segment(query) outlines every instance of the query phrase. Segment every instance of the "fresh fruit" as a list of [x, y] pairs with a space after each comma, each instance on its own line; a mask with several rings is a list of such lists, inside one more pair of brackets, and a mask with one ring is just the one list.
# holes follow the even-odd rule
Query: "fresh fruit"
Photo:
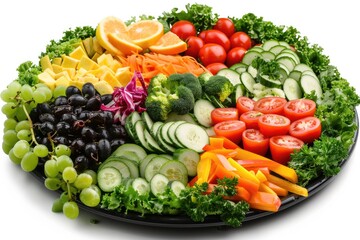
[[255, 129], [247, 129], [242, 133], [242, 137], [243, 147], [244, 149], [263, 156], [267, 153], [269, 146], [269, 138], [266, 138], [259, 130]]
[[134, 53], [142, 52], [143, 49], [134, 42], [133, 41], [128, 34], [123, 34], [109, 33], [107, 36], [110, 43], [116, 48], [124, 55], [130, 55]]
[[271, 155], [273, 160], [280, 163], [284, 165], [286, 165], [288, 161], [289, 161], [291, 156], [290, 155], [295, 151], [299, 151], [304, 144], [304, 142], [296, 138], [289, 135], [281, 135], [279, 136], [275, 136], [270, 138], [270, 145], [269, 143]]
[[150, 46], [155, 44], [164, 34], [163, 25], [159, 22], [155, 20], [141, 20], [130, 25], [128, 28], [129, 35], [132, 41], [143, 49], [147, 49]]
[[307, 99], [298, 99], [294, 100], [291, 100], [286, 103], [284, 107], [284, 115], [292, 121], [294, 121], [305, 117], [309, 117], [314, 116], [316, 109], [316, 104], [313, 100]]
[[315, 117], [306, 117], [295, 121], [290, 125], [289, 134], [292, 136], [297, 138], [301, 140], [305, 143], [312, 143], [314, 140], [319, 138], [321, 134], [321, 123], [319, 119]]
[[187, 50], [187, 46], [185, 42], [178, 37], [177, 35], [172, 32], [168, 32], [162, 36], [155, 44], [149, 47], [149, 49], [153, 52], [161, 54], [165, 54], [172, 55], [178, 54]]
[[226, 52], [224, 48], [221, 45], [213, 43], [206, 43], [199, 51], [199, 58], [201, 62], [204, 66], [206, 66], [212, 63], [224, 63], [226, 59]]
[[283, 116], [276, 114], [264, 114], [259, 118], [258, 123], [260, 132], [266, 137], [270, 137], [280, 135], [284, 135], [288, 133], [290, 126], [290, 120], [287, 118]]
[[225, 121], [215, 124], [214, 126], [214, 130], [217, 136], [222, 136], [227, 138], [233, 142], [237, 144], [239, 144], [241, 140], [243, 131], [245, 131], [246, 128], [245, 123], [239, 120], [227, 120], [229, 121]]
[[185, 20], [181, 20], [176, 22], [175, 22], [171, 28], [170, 31], [174, 33], [181, 39], [185, 41], [186, 40], [191, 36], [196, 36], [197, 32], [195, 27], [193, 23], [189, 21]]
[[214, 27], [212, 28], [218, 30], [222, 32], [229, 38], [235, 33], [235, 28], [234, 23], [230, 20], [232, 19], [226, 18], [219, 18]]
[[203, 34], [199, 34], [199, 37], [202, 38], [205, 44], [212, 43], [221, 45], [227, 53], [230, 49], [230, 41], [226, 35], [222, 32], [221, 31], [212, 29], [213, 30], [207, 30], [203, 31]]
[[192, 56], [190, 57], [198, 58], [200, 49], [204, 45], [204, 41], [200, 38], [195, 36], [191, 36], [186, 39], [187, 46], [187, 50], [185, 51], [185, 55]]
[[244, 32], [235, 32], [234, 34], [229, 37], [230, 38], [231, 48], [240, 47], [242, 47], [247, 50], [252, 46], [251, 38]]
[[264, 97], [255, 102], [254, 109], [254, 110], [259, 111], [265, 114], [283, 114], [285, 103], [286, 105], [287, 101], [285, 98], [279, 97]]
[[212, 111], [211, 112], [211, 116], [212, 122], [213, 124], [217, 124], [217, 123], [229, 120], [237, 120], [239, 119], [238, 110], [235, 108], [217, 108]]

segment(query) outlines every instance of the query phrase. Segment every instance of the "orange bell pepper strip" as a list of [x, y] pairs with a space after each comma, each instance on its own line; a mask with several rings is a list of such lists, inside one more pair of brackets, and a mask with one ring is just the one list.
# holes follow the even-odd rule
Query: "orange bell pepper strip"
[[[245, 188], [236, 186], [236, 191], [237, 191], [236, 195], [232, 196], [224, 196], [224, 200], [225, 199], [237, 202], [238, 201], [242, 200], [249, 201], [251, 195], [250, 194]], [[217, 185], [218, 184], [209, 184], [207, 189], [206, 194], [210, 194], [214, 189]]]
[[249, 203], [251, 208], [261, 210], [275, 212], [277, 212], [280, 206], [281, 206], [281, 202], [280, 198], [276, 195], [270, 193], [258, 191], [257, 193], [253, 194], [250, 198], [248, 202]]
[[260, 183], [259, 191], [264, 192], [265, 192], [276, 195], [277, 196], [278, 196], [275, 191], [274, 191], [268, 186], [263, 182]]
[[238, 145], [227, 138], [222, 136], [214, 136], [216, 137], [211, 137], [214, 138], [223, 139], [223, 147], [227, 149], [235, 149], [240, 147]]
[[255, 175], [257, 179], [261, 182], [263, 182], [267, 181], [267, 177], [265, 176], [263, 172], [258, 170]]
[[270, 174], [266, 176], [269, 182], [273, 183], [287, 190], [288, 191], [304, 197], [307, 197], [308, 195], [308, 190], [305, 188], [298, 185], [285, 180]]
[[273, 183], [267, 181], [262, 183], [266, 185], [270, 188], [279, 196], [287, 196], [288, 194], [288, 190], [285, 189]]

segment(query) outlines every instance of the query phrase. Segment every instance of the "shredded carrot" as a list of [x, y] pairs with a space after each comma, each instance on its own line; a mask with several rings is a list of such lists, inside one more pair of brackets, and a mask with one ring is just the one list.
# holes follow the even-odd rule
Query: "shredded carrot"
[[124, 67], [128, 66], [131, 72], [137, 71], [141, 72], [147, 84], [154, 76], [160, 73], [167, 75], [167, 76], [174, 73], [191, 73], [197, 76], [203, 73], [208, 71], [205, 67], [198, 62], [194, 58], [189, 56], [171, 55], [157, 54], [153, 53], [149, 53], [141, 54], [135, 53], [125, 57], [120, 56], [119, 60]]

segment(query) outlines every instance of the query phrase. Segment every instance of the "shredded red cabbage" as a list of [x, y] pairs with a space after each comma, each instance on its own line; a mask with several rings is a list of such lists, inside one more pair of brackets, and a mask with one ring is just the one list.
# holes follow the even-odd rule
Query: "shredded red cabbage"
[[[101, 106], [101, 110], [108, 111], [112, 112], [114, 116], [114, 122], [119, 122], [124, 125], [126, 117], [130, 115], [132, 112], [136, 111], [140, 113], [146, 110], [145, 106], [145, 102], [147, 95], [147, 91], [144, 79], [139, 71], [135, 71], [133, 76], [131, 80], [125, 87], [115, 88], [113, 95], [113, 100], [106, 105], [102, 104]], [[141, 87], [137, 87], [137, 79], [141, 82]]]

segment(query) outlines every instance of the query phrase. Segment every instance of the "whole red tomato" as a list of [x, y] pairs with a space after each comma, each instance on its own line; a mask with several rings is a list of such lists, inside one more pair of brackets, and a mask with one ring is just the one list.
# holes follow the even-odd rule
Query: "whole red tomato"
[[227, 54], [226, 65], [229, 67], [237, 63], [241, 62], [247, 50], [245, 48], [241, 47], [234, 47], [236, 48], [232, 48]]
[[200, 48], [204, 46], [204, 42], [201, 38], [194, 36], [190, 36], [186, 41], [188, 46], [186, 52], [185, 50], [185, 55], [191, 56], [195, 58], [198, 58]]
[[235, 27], [233, 21], [228, 18], [219, 18], [217, 22], [213, 28], [214, 29], [219, 30], [224, 33], [229, 39], [235, 32]]
[[230, 38], [231, 48], [240, 47], [242, 47], [246, 49], [247, 51], [250, 47], [251, 49], [252, 44], [251, 37], [250, 39], [249, 35], [244, 32], [235, 32]]
[[205, 67], [210, 64], [213, 63], [224, 63], [226, 59], [226, 52], [222, 46], [218, 44], [212, 43], [207, 43], [209, 44], [205, 44], [199, 51], [199, 58], [201, 62]]
[[218, 30], [210, 29], [212, 30], [206, 30], [202, 32], [197, 36], [201, 38], [202, 38], [205, 44], [210, 43], [215, 43], [221, 45], [225, 50], [227, 53], [230, 49], [230, 45], [231, 46], [229, 38], [222, 32]]
[[219, 71], [222, 69], [227, 68], [227, 66], [225, 64], [221, 63], [212, 63], [208, 65], [207, 64], [206, 69], [207, 69], [214, 75], [216, 75], [218, 72]]
[[185, 20], [182, 20], [175, 22], [171, 28], [171, 32], [175, 33], [179, 38], [185, 41], [185, 40], [191, 36], [196, 36], [197, 34], [196, 28], [195, 28], [194, 24], [189, 21]]

